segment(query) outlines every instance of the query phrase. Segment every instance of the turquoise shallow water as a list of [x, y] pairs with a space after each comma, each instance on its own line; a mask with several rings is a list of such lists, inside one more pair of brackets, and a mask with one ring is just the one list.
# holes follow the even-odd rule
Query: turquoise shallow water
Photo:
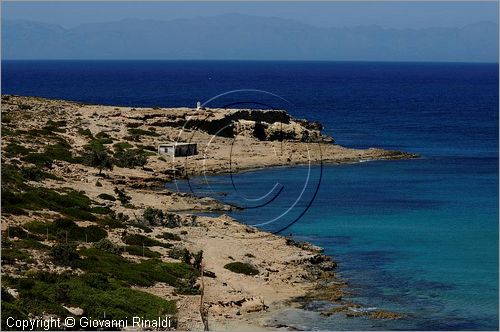
[[[378, 321], [368, 322], [364, 319], [349, 319], [344, 327], [351, 329], [498, 329], [498, 167], [496, 158], [482, 158], [481, 163], [474, 159], [424, 157], [416, 160], [371, 162], [348, 165], [324, 166], [320, 189], [312, 205], [300, 219], [283, 233], [320, 245], [338, 262], [340, 275], [349, 281], [353, 299], [361, 303], [367, 308], [381, 308], [406, 313], [409, 318], [399, 321]], [[294, 167], [250, 172], [234, 175], [233, 179], [238, 192], [234, 191], [229, 176], [208, 177], [208, 186], [203, 177], [189, 180], [194, 192], [201, 195], [209, 193], [227, 202], [250, 207], [258, 204], [246, 199], [255, 199], [266, 193], [277, 183], [284, 186], [279, 196], [266, 206], [232, 213], [233, 216], [250, 224], [262, 224], [279, 216], [293, 204], [301, 191], [308, 172], [309, 167]], [[320, 166], [313, 166], [310, 171], [310, 181], [303, 196], [291, 211], [277, 221], [260, 227], [273, 231], [280, 229], [299, 216], [312, 197], [319, 179]], [[296, 317], [295, 325], [330, 329], [339, 323], [338, 319], [321, 317], [320, 322], [313, 309], [309, 314], [292, 315], [286, 319], [289, 324]], [[178, 182], [182, 190], [189, 190], [185, 182]], [[261, 204], [270, 200], [271, 194]]]
[[[308, 167], [279, 168], [234, 175], [236, 193], [228, 177], [210, 177], [209, 182], [216, 197], [248, 208], [232, 215], [249, 224], [265, 223], [293, 207], [283, 218], [260, 227], [273, 231], [283, 228], [304, 214], [297, 222], [283, 232], [320, 245], [339, 262], [338, 272], [349, 281], [352, 297], [366, 306], [406, 312], [409, 317], [399, 321], [378, 321], [319, 317], [317, 308], [325, 303], [313, 303], [304, 311], [291, 311], [276, 318], [285, 323], [307, 328], [328, 329], [414, 329], [427, 330], [452, 329], [473, 330], [498, 329], [498, 113], [499, 105], [498, 64], [434, 63], [405, 63], [209, 61], [2, 61], [2, 92], [73, 100], [90, 103], [151, 107], [194, 106], [197, 100], [205, 101], [219, 94], [236, 89], [255, 89], [268, 91], [289, 100], [292, 104], [261, 94], [232, 94], [216, 100], [207, 106], [214, 107], [245, 101], [265, 103], [277, 108], [284, 108], [294, 116], [320, 121], [325, 127], [324, 132], [333, 136], [339, 144], [351, 147], [376, 147], [420, 153], [422, 158], [415, 160], [375, 162], [336, 166], [312, 167], [304, 195], [294, 205], [308, 173]], [[267, 198], [280, 194], [267, 205], [268, 200], [254, 200], [273, 187], [277, 181], [281, 184]], [[201, 179], [193, 179], [193, 190], [202, 195], [208, 190]], [[305, 211], [314, 194], [321, 174], [321, 184], [312, 205]]]

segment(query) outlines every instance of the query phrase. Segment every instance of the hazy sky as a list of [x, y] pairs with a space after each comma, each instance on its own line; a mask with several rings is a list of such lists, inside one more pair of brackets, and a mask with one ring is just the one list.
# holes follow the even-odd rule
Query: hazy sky
[[68, 28], [83, 23], [101, 22], [132, 18], [166, 20], [185, 17], [208, 16], [230, 13], [237, 13], [262, 16], [287, 18], [318, 26], [353, 26], [374, 24], [386, 27], [405, 28], [420, 28], [434, 26], [462, 26], [480, 21], [489, 21], [498, 22], [498, 1], [486, 2], [482, 1], [460, 2], [395, 2], [391, 1], [383, 2], [374, 1], [360, 2], [233, 2], [133, 2], [10, 2], [2, 1], [2, 19], [25, 19], [58, 24]]

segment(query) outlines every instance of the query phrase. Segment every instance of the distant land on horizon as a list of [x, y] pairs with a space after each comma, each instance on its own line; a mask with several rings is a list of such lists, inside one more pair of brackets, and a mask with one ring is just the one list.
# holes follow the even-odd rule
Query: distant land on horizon
[[498, 24], [493, 22], [480, 22], [462, 27], [437, 27], [418, 29], [404, 29], [386, 28], [374, 25], [353, 27], [317, 27], [289, 19], [260, 17], [237, 14], [227, 14], [216, 16], [164, 21], [137, 19], [126, 19], [111, 22], [82, 24], [72, 28], [64, 28], [58, 25], [22, 20], [2, 20], [2, 58], [6, 60], [47, 60], [51, 59], [68, 60], [143, 60], [307, 60], [344, 61], [418, 61], [441, 62], [498, 62]]

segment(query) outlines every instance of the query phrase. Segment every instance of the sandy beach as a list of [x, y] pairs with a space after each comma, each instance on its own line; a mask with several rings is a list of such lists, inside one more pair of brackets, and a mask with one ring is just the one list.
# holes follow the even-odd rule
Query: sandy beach
[[[21, 169], [34, 166], [28, 155], [45, 152], [52, 144], [66, 142], [72, 158], [83, 155], [93, 140], [100, 139], [110, 156], [137, 153], [145, 160], [143, 164], [126, 166], [103, 167], [102, 172], [88, 164], [54, 156], [50, 163], [34, 165], [52, 175], [28, 182], [31, 187], [58, 190], [70, 188], [85, 195], [97, 205], [138, 222], [148, 207], [174, 215], [179, 224], [173, 229], [150, 224], [151, 233], [129, 224], [126, 229], [105, 227], [108, 239], [115, 245], [124, 246], [124, 234], [139, 234], [157, 240], [165, 230], [177, 236], [175, 240], [168, 240], [169, 248], [155, 245], [149, 247], [163, 262], [179, 262], [168, 253], [175, 248], [184, 248], [193, 253], [203, 251], [204, 277], [196, 280], [197, 285], [203, 284], [203, 306], [208, 312], [209, 328], [219, 330], [274, 329], [269, 317], [287, 307], [300, 306], [298, 299], [319, 297], [339, 303], [340, 311], [347, 312], [357, 305], [343, 301], [344, 281], [336, 278], [334, 261], [320, 253], [322, 249], [248, 227], [225, 215], [218, 218], [192, 215], [196, 211], [230, 211], [232, 207], [209, 198], [196, 197], [187, 193], [177, 193], [164, 188], [165, 182], [202, 174], [215, 174], [278, 166], [288, 166], [323, 163], [350, 163], [363, 161], [414, 158], [413, 154], [377, 149], [351, 149], [334, 144], [334, 138], [323, 135], [321, 124], [293, 118], [284, 111], [239, 110], [235, 109], [139, 108], [93, 105], [31, 97], [2, 96], [2, 164]], [[149, 287], [136, 286], [132, 288], [166, 299], [176, 300], [179, 330], [199, 330], [204, 328], [200, 313], [200, 294], [193, 295], [179, 294], [174, 287], [161, 281]], [[4, 262], [2, 274], [17, 277], [33, 270], [59, 271], [63, 268], [54, 265], [48, 256], [37, 248], [21, 249], [37, 259], [28, 263], [17, 260]], [[26, 222], [50, 222], [62, 215], [59, 211], [23, 209], [23, 213], [2, 212], [2, 231], [15, 226], [25, 229]], [[197, 143], [198, 154], [185, 157], [174, 157], [156, 153], [158, 144], [173, 141]], [[252, 265], [258, 272], [251, 275], [232, 272], [224, 266], [236, 262]], [[127, 204], [102, 198], [116, 195], [118, 189], [129, 197]], [[98, 215], [96, 221], [75, 220], [78, 226], [99, 225], [105, 215]], [[123, 252], [123, 257], [136, 263], [147, 258]], [[370, 314], [376, 318], [396, 318], [389, 313], [380, 312]], [[57, 241], [43, 238], [42, 243], [51, 248]], [[77, 244], [79, 249], [92, 246], [86, 242]]]

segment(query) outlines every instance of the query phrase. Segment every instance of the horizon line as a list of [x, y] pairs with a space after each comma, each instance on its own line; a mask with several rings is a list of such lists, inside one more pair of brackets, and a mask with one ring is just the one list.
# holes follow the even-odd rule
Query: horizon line
[[88, 59], [83, 58], [79, 59], [0, 59], [0, 61], [38, 62], [42, 61], [51, 62], [61, 61], [72, 62], [84, 61], [101, 62], [121, 61], [123, 62], [130, 61], [153, 62], [325, 62], [352, 63], [414, 63], [457, 64], [494, 64], [498, 65], [500, 62], [500, 58], [498, 62], [484, 61], [462, 61], [430, 60], [326, 60], [304, 59], [153, 59], [147, 58], [125, 59]]

